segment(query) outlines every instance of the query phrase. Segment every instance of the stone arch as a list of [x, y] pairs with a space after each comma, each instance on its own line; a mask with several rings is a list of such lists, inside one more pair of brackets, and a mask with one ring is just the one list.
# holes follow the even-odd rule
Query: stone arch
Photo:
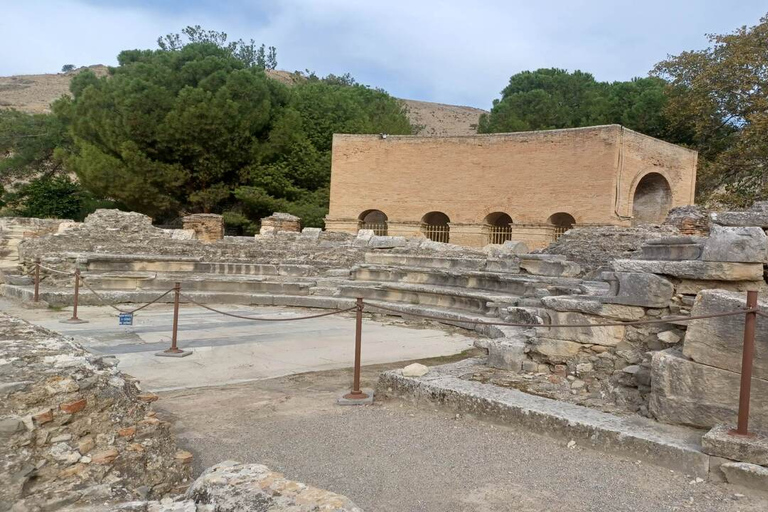
[[422, 234], [431, 240], [439, 242], [448, 243], [450, 239], [450, 219], [445, 213], [437, 211], [433, 211], [424, 215], [421, 220], [421, 230]]
[[491, 244], [502, 244], [507, 241], [512, 239], [512, 227], [513, 221], [510, 215], [504, 212], [490, 212], [484, 219], [483, 231], [486, 235], [486, 243]]
[[568, 213], [564, 212], [560, 212], [553, 214], [548, 218], [547, 223], [551, 224], [554, 228], [554, 239], [555, 241], [561, 237], [564, 233], [573, 228], [573, 227], [576, 222], [574, 217]]
[[634, 191], [632, 203], [632, 224], [635, 225], [651, 223], [660, 223], [664, 221], [672, 205], [672, 191], [668, 181], [662, 174], [653, 172], [645, 175], [638, 181]]
[[359, 224], [358, 230], [365, 229], [373, 230], [376, 235], [385, 236], [388, 234], [388, 217], [383, 211], [375, 209], [371, 209], [363, 212], [358, 216]]

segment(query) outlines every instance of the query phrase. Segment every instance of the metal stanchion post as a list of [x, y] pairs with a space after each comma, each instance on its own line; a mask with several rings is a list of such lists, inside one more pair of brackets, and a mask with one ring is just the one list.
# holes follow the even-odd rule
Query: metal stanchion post
[[738, 417], [738, 422], [737, 429], [731, 433], [737, 435], [746, 436], [750, 435], [748, 428], [752, 373], [753, 369], [754, 349], [757, 313], [753, 310], [757, 309], [758, 291], [747, 291], [747, 309], [753, 311], [748, 311], [745, 315], [744, 335], [742, 361]]
[[81, 277], [80, 270], [76, 268], [74, 276], [74, 288], [73, 309], [73, 313], [71, 318], [67, 320], [61, 320], [61, 323], [76, 324], [83, 323], [87, 323], [87, 321], [78, 318], [79, 290]]
[[338, 399], [338, 403], [342, 405], [353, 405], [370, 404], [373, 400], [373, 390], [362, 391], [360, 386], [361, 372], [361, 355], [362, 333], [362, 317], [364, 306], [362, 298], [357, 298], [356, 307], [355, 353], [354, 368], [353, 387], [352, 392], [345, 395]]
[[181, 285], [181, 282], [176, 282], [174, 288], [174, 310], [171, 347], [164, 351], [156, 353], [155, 356], [176, 357], [183, 357], [191, 355], [191, 351], [179, 349], [177, 346], [178, 324], [179, 309]]
[[40, 261], [39, 259], [35, 261], [34, 284], [34, 295], [33, 302], [39, 302], [39, 295], [40, 273]]

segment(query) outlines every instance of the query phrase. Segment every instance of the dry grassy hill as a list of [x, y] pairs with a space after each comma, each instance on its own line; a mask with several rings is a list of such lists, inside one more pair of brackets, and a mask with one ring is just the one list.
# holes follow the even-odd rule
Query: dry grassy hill
[[[32, 113], [48, 112], [51, 102], [68, 93], [71, 78], [84, 68], [80, 68], [68, 73], [0, 77], [0, 108], [11, 108]], [[406, 105], [411, 123], [420, 128], [419, 134], [432, 136], [447, 135], [468, 135], [476, 133], [479, 116], [486, 111], [477, 108], [403, 99], [403, 103]], [[289, 85], [296, 83], [301, 78], [298, 74], [285, 71], [276, 70], [267, 72], [274, 78]], [[102, 65], [88, 66], [100, 77], [107, 74], [107, 67]]]

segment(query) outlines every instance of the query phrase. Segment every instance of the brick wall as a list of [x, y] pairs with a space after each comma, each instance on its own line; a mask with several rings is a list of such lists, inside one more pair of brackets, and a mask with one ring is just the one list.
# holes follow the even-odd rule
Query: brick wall
[[617, 125], [574, 129], [455, 137], [381, 136], [375, 135], [335, 135], [333, 141], [330, 209], [326, 225], [329, 230], [355, 231], [360, 213], [372, 209], [381, 210], [388, 216], [390, 234], [418, 234], [421, 217], [431, 211], [443, 211], [450, 219], [452, 232], [461, 233], [459, 243], [483, 245], [481, 230], [485, 217], [492, 212], [504, 212], [511, 215], [514, 225], [525, 225], [532, 234], [540, 226], [535, 246], [546, 245], [548, 218], [555, 213], [566, 212], [574, 217], [577, 225], [627, 225], [631, 223], [632, 195], [639, 179], [648, 172], [660, 172], [669, 182], [673, 206], [690, 204], [694, 197], [696, 153], [625, 129]]

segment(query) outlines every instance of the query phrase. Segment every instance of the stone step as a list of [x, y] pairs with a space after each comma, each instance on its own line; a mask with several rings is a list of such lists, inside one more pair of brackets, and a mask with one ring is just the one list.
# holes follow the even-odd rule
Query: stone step
[[365, 263], [374, 265], [419, 268], [449, 270], [464, 270], [505, 272], [518, 273], [519, 267], [515, 259], [503, 260], [498, 260], [482, 258], [470, 258], [458, 256], [453, 257], [447, 256], [416, 255], [400, 253], [368, 252], [365, 256]]
[[468, 289], [494, 291], [517, 296], [535, 295], [537, 291], [543, 289], [554, 295], [571, 294], [580, 294], [582, 281], [574, 278], [562, 278], [543, 276], [521, 275], [483, 271], [467, 271], [447, 270], [407, 267], [397, 267], [365, 264], [353, 267], [352, 274], [356, 281], [392, 282], [457, 287]]
[[190, 260], [172, 259], [143, 259], [133, 260], [111, 259], [89, 259], [87, 265], [88, 272], [120, 272], [145, 271], [171, 273], [216, 274], [226, 275], [287, 276], [308, 276], [316, 273], [316, 269], [312, 265], [247, 263], [237, 262], [206, 262]]
[[133, 275], [109, 275], [87, 274], [84, 277], [89, 286], [99, 291], [104, 290], [166, 290], [172, 288], [177, 281], [181, 283], [182, 291], [216, 292], [231, 293], [270, 293], [292, 295], [307, 295], [314, 282], [300, 282], [281, 280], [268, 280], [258, 276], [223, 276], [210, 274], [198, 276], [188, 275], [177, 276], [134, 273]]

